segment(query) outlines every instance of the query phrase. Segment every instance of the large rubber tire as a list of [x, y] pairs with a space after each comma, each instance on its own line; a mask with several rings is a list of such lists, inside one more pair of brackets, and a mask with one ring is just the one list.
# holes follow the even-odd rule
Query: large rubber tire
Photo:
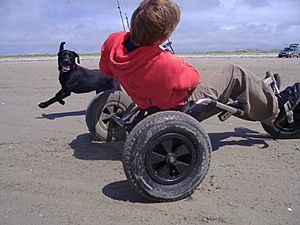
[[90, 102], [87, 108], [86, 113], [86, 118], [85, 116], [87, 126], [90, 132], [97, 140], [109, 142], [116, 141], [125, 140], [126, 136], [126, 131], [112, 120], [110, 117], [111, 114], [116, 113], [120, 115], [129, 107], [131, 106], [132, 102], [129, 96], [124, 93], [125, 92], [119, 91], [107, 91], [100, 93], [93, 98]]
[[211, 146], [210, 139], [197, 120], [190, 116], [181, 112], [170, 111], [156, 113], [147, 117], [138, 124], [136, 126], [128, 136], [124, 146], [123, 157], [123, 165], [126, 176], [129, 182], [137, 192], [141, 194], [149, 200], [157, 202], [174, 201], [182, 199], [191, 195], [204, 178], [207, 173], [209, 167], [211, 155]]
[[268, 125], [262, 123], [262, 126], [266, 132], [276, 139], [293, 139], [300, 138], [300, 105], [298, 105], [296, 109], [294, 111], [294, 122], [290, 124], [287, 120], [284, 120], [279, 123], [275, 123]]

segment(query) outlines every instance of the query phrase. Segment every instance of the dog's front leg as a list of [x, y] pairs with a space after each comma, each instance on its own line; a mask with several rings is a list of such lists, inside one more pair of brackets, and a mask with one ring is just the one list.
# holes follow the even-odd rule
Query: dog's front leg
[[67, 97], [72, 93], [68, 91], [64, 91], [62, 88], [54, 97], [45, 102], [41, 102], [38, 106], [41, 108], [45, 108], [52, 104], [56, 102], [58, 102], [63, 105], [66, 103], [61, 99], [63, 99]]

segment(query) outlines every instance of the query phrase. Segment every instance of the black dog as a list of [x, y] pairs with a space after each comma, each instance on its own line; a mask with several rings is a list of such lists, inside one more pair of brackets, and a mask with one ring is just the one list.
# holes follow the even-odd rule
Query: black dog
[[58, 54], [58, 63], [59, 77], [59, 81], [61, 85], [61, 90], [52, 98], [47, 101], [43, 102], [38, 105], [40, 108], [45, 108], [54, 103], [58, 102], [63, 105], [66, 103], [62, 100], [71, 95], [71, 92], [79, 94], [80, 93], [85, 93], [93, 91], [97, 93], [107, 90], [114, 90], [119, 89], [119, 84], [112, 78], [110, 78], [99, 72], [99, 69], [91, 70], [87, 69], [76, 64], [75, 60], [77, 57], [77, 63], [80, 63], [79, 55], [76, 52], [68, 50], [64, 50], [64, 46], [65, 42], [61, 42]]

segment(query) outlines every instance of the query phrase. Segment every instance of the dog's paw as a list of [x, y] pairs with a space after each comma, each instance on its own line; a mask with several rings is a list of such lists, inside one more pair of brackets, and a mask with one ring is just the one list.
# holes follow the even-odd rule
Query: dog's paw
[[62, 100], [58, 100], [58, 102], [62, 105], [66, 104], [64, 103], [66, 102]]
[[45, 103], [41, 102], [38, 106], [41, 108], [46, 108], [47, 106]]

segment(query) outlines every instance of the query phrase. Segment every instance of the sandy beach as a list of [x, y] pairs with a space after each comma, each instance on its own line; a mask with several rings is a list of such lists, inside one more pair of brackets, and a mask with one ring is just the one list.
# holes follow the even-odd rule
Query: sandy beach
[[[300, 139], [292, 140], [273, 140], [265, 133], [259, 122], [251, 122], [232, 117], [224, 122], [219, 121], [217, 117], [212, 117], [202, 123], [212, 142], [213, 150], [209, 172], [199, 187], [190, 198], [170, 203], [148, 203], [131, 188], [126, 180], [121, 161], [123, 142], [109, 143], [102, 143], [94, 141], [88, 131], [85, 121], [85, 109], [95, 93], [90, 93], [78, 95], [74, 94], [65, 99], [66, 105], [56, 103], [45, 109], [37, 108], [39, 103], [53, 97], [60, 88], [59, 84], [56, 58], [51, 57], [44, 59], [0, 59], [0, 66], [0, 221], [0, 225], [54, 225], [58, 224], [71, 225], [89, 225], [93, 224], [110, 225], [168, 224], [193, 225], [206, 224], [269, 225], [298, 225], [300, 220]], [[208, 76], [214, 71], [228, 64], [239, 64], [263, 77], [267, 70], [281, 74], [283, 87], [300, 80], [300, 58], [282, 59], [271, 56], [259, 56], [253, 57], [230, 56], [222, 57], [197, 57], [185, 56], [188, 62], [195, 66], [203, 76]], [[98, 68], [98, 57], [81, 57], [81, 67]]]

